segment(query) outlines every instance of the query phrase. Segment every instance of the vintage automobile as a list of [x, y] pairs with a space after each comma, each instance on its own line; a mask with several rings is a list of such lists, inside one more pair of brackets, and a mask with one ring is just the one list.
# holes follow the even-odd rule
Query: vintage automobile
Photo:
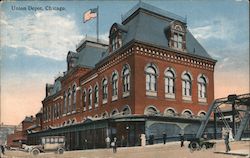
[[42, 137], [41, 139], [41, 143], [40, 145], [32, 146], [30, 150], [28, 151], [33, 155], [37, 155], [41, 152], [56, 152], [58, 154], [63, 154], [63, 153], [65, 149], [65, 137], [63, 136], [45, 136], [47, 137]]
[[207, 149], [215, 148], [216, 143], [214, 142], [210, 142], [207, 140], [202, 138], [198, 139], [200, 138], [198, 138], [190, 140], [190, 142], [188, 146], [191, 152], [195, 151], [196, 149], [197, 151], [202, 149], [204, 150]]

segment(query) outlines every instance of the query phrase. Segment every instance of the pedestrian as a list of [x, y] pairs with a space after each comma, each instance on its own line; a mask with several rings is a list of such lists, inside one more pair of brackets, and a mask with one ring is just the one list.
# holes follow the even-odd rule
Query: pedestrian
[[207, 141], [207, 133], [204, 133], [203, 137], [205, 141], [206, 139]]
[[164, 131], [163, 134], [163, 144], [166, 144], [167, 135]]
[[226, 152], [230, 151], [231, 149], [229, 145], [229, 133], [228, 130], [224, 136], [225, 143], [226, 147]]
[[140, 138], [141, 140], [141, 146], [145, 147], [146, 145], [146, 138], [145, 134], [141, 134]]
[[110, 144], [111, 140], [109, 136], [107, 136], [105, 140], [106, 144], [106, 147], [109, 148], [110, 148]]
[[5, 153], [5, 149], [3, 145], [1, 145], [1, 151], [4, 156]]
[[150, 135], [149, 138], [149, 144], [152, 145], [154, 144], [154, 135]]
[[113, 147], [113, 153], [116, 153], [117, 151], [117, 138], [115, 136], [114, 139], [112, 143], [111, 142], [112, 149]]
[[181, 147], [185, 146], [184, 145], [184, 135], [182, 134], [178, 134], [180, 135]]

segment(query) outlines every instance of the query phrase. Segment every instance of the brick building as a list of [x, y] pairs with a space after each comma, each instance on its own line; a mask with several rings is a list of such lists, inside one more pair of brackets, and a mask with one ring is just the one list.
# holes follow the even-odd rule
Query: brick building
[[[117, 137], [120, 146], [131, 146], [140, 144], [140, 138], [141, 134], [145, 134], [147, 139], [154, 136], [156, 142], [161, 142], [162, 132], [167, 132], [169, 141], [176, 140], [180, 132], [190, 137], [195, 133], [199, 126], [201, 117], [205, 115], [210, 103], [214, 100], [214, 67], [216, 62], [199, 43], [188, 30], [185, 18], [176, 15], [142, 2], [140, 2], [122, 17], [122, 24], [115, 23], [111, 26], [109, 36], [109, 42], [88, 38], [84, 39], [77, 47], [76, 52], [69, 51], [67, 57], [67, 71], [56, 79], [54, 83], [46, 85], [46, 96], [43, 102], [43, 110], [42, 131], [29, 134], [29, 143], [32, 144], [38, 143], [39, 137], [47, 135], [66, 135], [67, 147], [70, 150], [88, 148], [97, 148], [105, 146], [105, 138], [108, 136], [112, 138]], [[208, 125], [206, 132], [212, 133], [212, 127]]]
[[32, 132], [36, 132], [41, 131], [41, 116], [42, 114], [40, 110], [36, 115], [36, 117], [32, 116], [26, 116], [25, 118], [20, 124], [18, 128], [15, 128], [14, 132], [8, 135], [7, 138], [7, 146], [10, 147], [22, 147], [22, 144], [26, 144], [27, 142], [27, 137], [28, 133]]

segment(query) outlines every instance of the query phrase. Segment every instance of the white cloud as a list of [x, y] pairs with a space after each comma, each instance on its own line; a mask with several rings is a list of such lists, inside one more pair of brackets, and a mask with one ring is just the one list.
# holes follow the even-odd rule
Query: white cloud
[[77, 42], [81, 37], [79, 31], [73, 18], [69, 16], [59, 16], [56, 12], [50, 11], [52, 12], [38, 12], [33, 15], [28, 15], [23, 17], [13, 18], [7, 18], [2, 11], [1, 13], [2, 17], [1, 22], [1, 27], [3, 27], [4, 32], [1, 32], [2, 41], [2, 46], [6, 46], [14, 48], [23, 48], [26, 54], [31, 55], [36, 55], [54, 59], [59, 60], [64, 60], [66, 55], [69, 50], [75, 50], [75, 46]]
[[100, 39], [102, 39], [108, 41], [109, 41], [109, 32], [107, 32], [105, 33], [100, 35]]
[[206, 20], [202, 22], [202, 25], [191, 28], [190, 30], [194, 36], [196, 38], [199, 40], [218, 39], [222, 39], [221, 40], [227, 39], [234, 36], [235, 34], [235, 28], [234, 28], [232, 23], [228, 19], [221, 17], [216, 17], [213, 22], [209, 21]]

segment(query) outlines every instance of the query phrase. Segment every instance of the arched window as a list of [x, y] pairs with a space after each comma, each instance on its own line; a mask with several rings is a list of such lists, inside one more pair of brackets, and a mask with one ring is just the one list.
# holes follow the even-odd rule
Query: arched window
[[191, 100], [192, 90], [192, 84], [191, 84], [192, 82], [191, 77], [189, 73], [184, 73], [182, 76], [182, 91], [183, 99], [186, 100]]
[[76, 119], [74, 118], [71, 123], [71, 124], [75, 124], [76, 123]]
[[113, 51], [120, 47], [121, 47], [122, 43], [121, 37], [119, 36], [121, 36], [120, 33], [118, 33], [113, 37], [111, 38], [112, 50]]
[[89, 110], [92, 109], [92, 88], [90, 87], [88, 91], [88, 102]]
[[46, 110], [47, 109], [43, 108], [43, 120], [46, 121]]
[[57, 104], [54, 104], [53, 109], [53, 119], [56, 119], [57, 117]]
[[165, 94], [166, 94], [165, 96], [169, 98], [175, 98], [175, 75], [173, 71], [174, 70], [168, 69], [165, 73]]
[[102, 114], [102, 118], [107, 118], [108, 117], [108, 113], [106, 111]]
[[67, 93], [65, 91], [64, 96], [64, 106], [63, 113], [66, 114], [67, 112]]
[[180, 50], [182, 51], [186, 49], [186, 38], [185, 40], [186, 33], [185, 28], [182, 23], [181, 23], [177, 21], [172, 21], [174, 22], [171, 22], [168, 32], [167, 36], [168, 40], [169, 44], [168, 42], [169, 47], [173, 48], [174, 49]]
[[94, 99], [95, 107], [98, 107], [99, 98], [99, 94], [98, 85], [96, 85], [94, 91]]
[[84, 89], [82, 96], [82, 100], [83, 110], [86, 111], [86, 106], [87, 100], [86, 91]]
[[189, 110], [185, 110], [182, 114], [183, 116], [187, 118], [191, 118], [192, 116], [192, 112]]
[[68, 112], [67, 110], [68, 114], [71, 110], [71, 90], [69, 88], [68, 93]]
[[127, 104], [124, 108], [123, 106], [122, 113], [122, 115], [130, 115], [131, 114], [131, 110], [129, 106]]
[[116, 109], [115, 109], [111, 112], [110, 116], [114, 116], [118, 114], [120, 112]]
[[198, 113], [199, 117], [204, 118], [206, 114], [206, 113], [202, 111], [201, 113], [200, 111], [199, 115]]
[[48, 108], [48, 112], [47, 110], [48, 114], [48, 119], [49, 121], [51, 119], [50, 115], [51, 117], [51, 113], [50, 109], [51, 109], [49, 105]]
[[155, 106], [149, 106], [145, 108], [144, 113], [146, 115], [155, 115], [159, 114], [159, 112]]
[[207, 82], [205, 77], [204, 76], [200, 76], [198, 79], [198, 97], [201, 98], [206, 98], [207, 96], [206, 92], [207, 90], [206, 91], [207, 86]]
[[76, 111], [76, 85], [74, 85], [73, 88], [72, 92], [73, 102], [73, 109], [71, 110]]
[[57, 105], [57, 118], [59, 118], [60, 114], [60, 108], [61, 106], [59, 102]]
[[103, 78], [102, 85], [102, 89], [103, 99], [103, 103], [106, 103], [107, 102], [108, 94], [108, 83], [106, 77], [104, 80]]
[[128, 65], [125, 65], [123, 68], [122, 74], [123, 88], [123, 93], [127, 94], [125, 95], [129, 94], [130, 88], [130, 70]]
[[113, 73], [112, 78], [112, 97], [114, 97], [118, 95], [118, 75], [115, 71], [115, 73]]
[[164, 113], [165, 116], [175, 116], [176, 114], [175, 110], [171, 108], [169, 108], [165, 110]]
[[109, 38], [110, 38], [110, 46], [111, 52], [112, 52], [121, 47], [122, 45], [122, 34], [123, 30], [119, 29], [117, 23], [116, 23], [111, 26]]
[[45, 106], [44, 111], [45, 122], [46, 121], [48, 120], [47, 112], [47, 108]]
[[146, 89], [147, 91], [151, 91], [156, 92], [157, 88], [156, 90], [157, 84], [157, 75], [156, 68], [153, 66], [151, 65], [147, 67], [146, 70]]

